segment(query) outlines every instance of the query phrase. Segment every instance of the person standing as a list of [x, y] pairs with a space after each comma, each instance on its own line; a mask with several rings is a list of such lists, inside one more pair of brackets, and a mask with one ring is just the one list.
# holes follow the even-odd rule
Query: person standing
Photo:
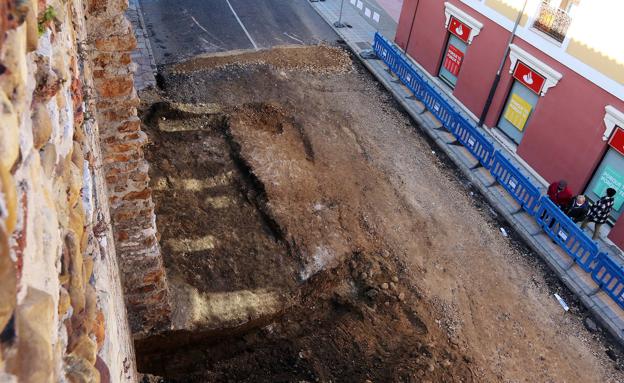
[[572, 200], [573, 196], [571, 192], [567, 186], [567, 182], [564, 180], [559, 180], [561, 181], [551, 183], [549, 187], [547, 193], [549, 197], [561, 210], [565, 210], [570, 204]]
[[566, 215], [572, 219], [576, 223], [584, 221], [587, 216], [590, 207], [589, 203], [584, 195], [578, 195], [572, 201], [565, 211]]
[[590, 222], [594, 222], [595, 226], [594, 228], [594, 232], [592, 237], [594, 240], [598, 237], [600, 228], [608, 219], [610, 213], [614, 204], [614, 197], [616, 193], [616, 190], [612, 188], [606, 188], [606, 195], [599, 199], [596, 203], [591, 206], [589, 213], [581, 225], [582, 230]]

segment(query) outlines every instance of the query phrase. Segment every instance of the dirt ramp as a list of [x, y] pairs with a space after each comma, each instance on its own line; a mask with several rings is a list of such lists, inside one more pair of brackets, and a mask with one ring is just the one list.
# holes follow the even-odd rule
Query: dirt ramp
[[269, 65], [272, 69], [283, 70], [305, 71], [317, 73], [322, 72], [333, 72], [344, 73], [352, 70], [352, 63], [348, 54], [343, 50], [336, 47], [325, 45], [310, 46], [306, 45], [286, 45], [257, 51], [230, 51], [207, 55], [198, 56], [183, 62], [167, 67], [171, 72], [176, 73], [203, 71], [218, 69], [228, 66], [245, 66], [262, 64]]

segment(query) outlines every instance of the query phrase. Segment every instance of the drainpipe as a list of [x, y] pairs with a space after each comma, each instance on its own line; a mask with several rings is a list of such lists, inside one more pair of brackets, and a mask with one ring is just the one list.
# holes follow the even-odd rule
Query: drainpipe
[[417, 12], [420, 1], [421, 0], [417, 0], [415, 9], [411, 23], [408, 35], [408, 37], [404, 51], [407, 56], [408, 54], [407, 50], [408, 51], [410, 39], [411, 38], [412, 28], [413, 28]]
[[525, 10], [528, 0], [525, 0], [522, 9], [518, 14], [511, 34], [499, 67], [496, 76], [492, 85], [485, 105], [480, 117], [479, 121], [478, 126], [482, 126], [491, 106], [492, 102], [500, 80], [502, 71], [508, 54], [510, 50], [510, 46], [513, 42], [517, 29]]

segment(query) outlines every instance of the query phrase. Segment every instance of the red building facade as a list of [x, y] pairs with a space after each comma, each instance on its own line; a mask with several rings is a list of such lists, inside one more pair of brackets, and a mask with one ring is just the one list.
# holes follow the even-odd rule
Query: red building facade
[[624, 208], [624, 150], [618, 148], [618, 135], [624, 136], [624, 86], [566, 51], [565, 47], [573, 43], [560, 35], [548, 36], [535, 28], [538, 22], [525, 15], [520, 18], [517, 33], [509, 46], [515, 20], [499, 13], [482, 0], [404, 0], [395, 42], [418, 64], [452, 97], [477, 120], [481, 117], [498, 70], [504, 57], [501, 76], [484, 121], [492, 135], [529, 167], [545, 183], [565, 178], [574, 193], [585, 194], [596, 200], [607, 186], [617, 187], [618, 192], [609, 239], [624, 249], [624, 215], [620, 220], [620, 214]]

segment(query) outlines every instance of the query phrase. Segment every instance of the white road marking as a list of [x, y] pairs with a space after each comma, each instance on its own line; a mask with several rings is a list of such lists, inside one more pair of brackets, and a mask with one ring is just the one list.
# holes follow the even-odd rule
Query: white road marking
[[283, 32], [284, 35], [292, 39], [301, 43], [301, 44], [305, 44], [303, 43], [305, 42], [293, 36], [286, 32]]
[[225, 0], [233, 13], [235, 17], [247, 36], [250, 41], [256, 50], [260, 50], [259, 49], [256, 43], [253, 39], [244, 25], [238, 16], [231, 4], [229, 0]]
[[198, 27], [204, 31], [204, 32], [209, 33], [208, 30], [205, 29], [192, 15], [190, 16], [193, 21]]

